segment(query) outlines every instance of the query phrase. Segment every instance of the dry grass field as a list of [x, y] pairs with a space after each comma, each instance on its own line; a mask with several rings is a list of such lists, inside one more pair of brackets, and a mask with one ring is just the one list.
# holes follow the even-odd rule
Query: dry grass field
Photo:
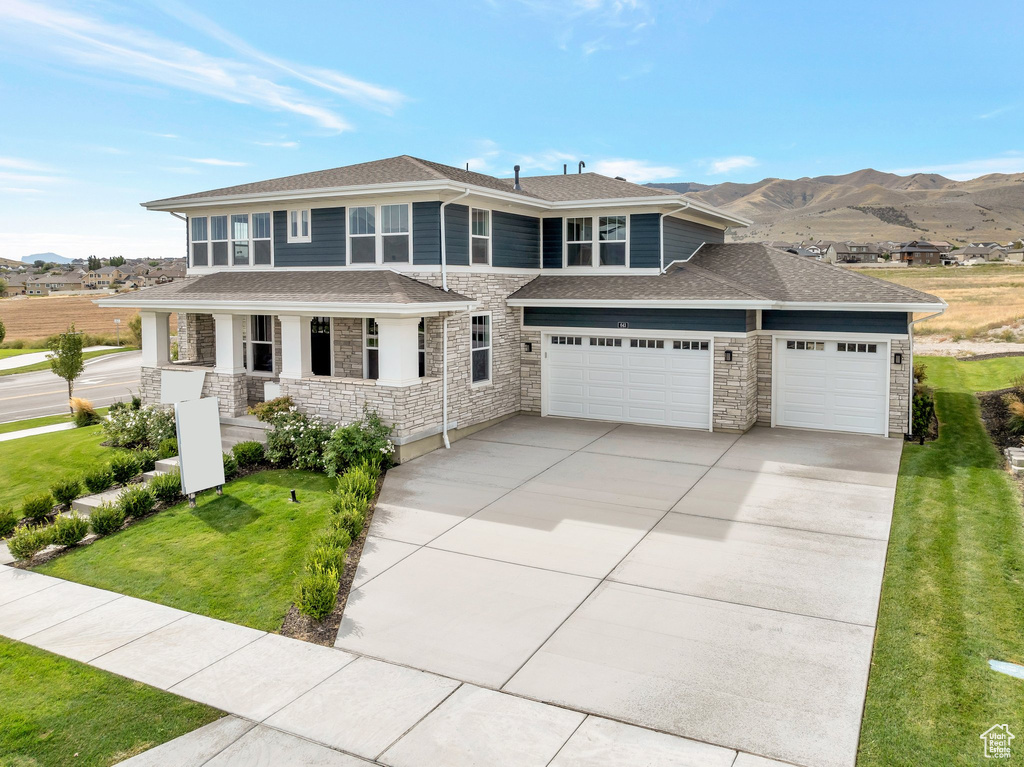
[[[6, 340], [36, 340], [62, 332], [74, 321], [77, 330], [91, 334], [114, 336], [115, 332], [114, 318], [121, 318], [122, 340], [126, 331], [128, 322], [138, 311], [133, 308], [101, 308], [94, 304], [92, 296], [47, 296], [41, 297], [12, 298], [0, 300], [0, 317], [6, 325]], [[171, 315], [171, 328], [176, 330], [176, 317]]]
[[944, 314], [915, 326], [915, 335], [933, 335], [955, 339], [978, 339], [989, 338], [1008, 341], [1024, 340], [1024, 265], [994, 264], [971, 267], [934, 267], [891, 269], [874, 269], [865, 273], [938, 296], [948, 303], [949, 307]]

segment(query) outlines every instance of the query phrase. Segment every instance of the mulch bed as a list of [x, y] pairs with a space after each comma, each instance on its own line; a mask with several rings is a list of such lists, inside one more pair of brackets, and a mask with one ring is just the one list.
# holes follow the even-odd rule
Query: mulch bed
[[960, 361], [978, 361], [1001, 358], [1014, 357], [1019, 357], [1024, 356], [1024, 352], [1014, 352], [1009, 352], [990, 353], [968, 356], [958, 357], [954, 358]]
[[1001, 451], [1007, 447], [1020, 447], [1022, 443], [1021, 435], [1014, 433], [1007, 428], [1008, 411], [1003, 401], [1003, 397], [1015, 389], [1010, 388], [997, 391], [977, 393], [980, 406], [982, 419], [986, 429], [992, 441]]
[[339, 590], [334, 611], [326, 618], [319, 622], [299, 612], [294, 603], [285, 617], [280, 633], [285, 636], [329, 647], [333, 647], [337, 638], [347, 601], [374, 513], [376, 505], [384, 480], [384, 473], [378, 480], [377, 490], [373, 500], [368, 509], [362, 531], [356, 540], [352, 542], [347, 550], [344, 570], [341, 576]]

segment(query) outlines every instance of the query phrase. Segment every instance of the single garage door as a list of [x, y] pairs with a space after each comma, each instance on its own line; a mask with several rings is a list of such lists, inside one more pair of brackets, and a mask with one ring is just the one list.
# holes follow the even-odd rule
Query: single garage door
[[775, 339], [775, 425], [886, 435], [888, 410], [888, 344], [884, 342], [865, 342], [849, 339], [827, 341], [815, 340]]
[[547, 414], [552, 415], [706, 429], [710, 426], [711, 400], [711, 362], [710, 339], [654, 339], [641, 336], [615, 338], [596, 335], [555, 335], [546, 337], [543, 376], [546, 389]]

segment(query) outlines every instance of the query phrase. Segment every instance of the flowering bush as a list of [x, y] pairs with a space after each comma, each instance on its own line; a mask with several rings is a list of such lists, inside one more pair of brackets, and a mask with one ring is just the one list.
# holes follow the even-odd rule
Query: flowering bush
[[136, 409], [128, 407], [122, 407], [116, 410], [111, 409], [109, 417], [103, 424], [108, 443], [116, 447], [125, 447], [129, 448], [142, 447], [158, 448], [162, 442], [175, 436], [175, 426], [173, 410], [156, 406], [149, 406]]
[[317, 418], [303, 414], [293, 407], [287, 411], [276, 414], [271, 421], [271, 428], [267, 433], [266, 458], [273, 463], [302, 470], [323, 471], [323, 455], [324, 447], [330, 436], [330, 428]]
[[332, 477], [342, 473], [349, 467], [365, 461], [378, 464], [383, 468], [390, 466], [395, 449], [391, 436], [393, 428], [384, 424], [377, 413], [364, 407], [364, 413], [362, 418], [346, 426], [339, 426], [333, 432], [324, 450], [324, 466], [327, 474]]
[[248, 409], [248, 413], [255, 416], [259, 421], [271, 423], [276, 415], [294, 410], [294, 403], [291, 397], [287, 396], [283, 396], [259, 403]]

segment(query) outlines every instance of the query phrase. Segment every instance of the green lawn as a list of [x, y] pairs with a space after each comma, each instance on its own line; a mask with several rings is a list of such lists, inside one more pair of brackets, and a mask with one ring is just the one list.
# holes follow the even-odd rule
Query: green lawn
[[34, 353], [45, 351], [49, 351], [46, 349], [35, 349], [27, 348], [25, 349], [0, 349], [0, 360], [25, 354]]
[[[0, 370], [0, 376], [11, 375], [23, 373], [34, 372], [51, 369], [49, 361], [44, 361], [34, 364], [7, 370]], [[135, 347], [123, 347], [118, 349], [99, 350], [83, 353], [83, 359], [88, 360], [97, 357], [129, 351], [134, 351]], [[33, 351], [41, 351], [39, 350], [30, 350]]]
[[[38, 569], [46, 574], [110, 590], [262, 630], [278, 631], [293, 600], [296, 582], [301, 576], [303, 562], [313, 537], [324, 527], [328, 513], [328, 492], [334, 482], [323, 475], [288, 470], [261, 472], [228, 484], [220, 498], [211, 491], [203, 493], [195, 510], [182, 503], [119, 533], [57, 559]], [[289, 503], [289, 490], [296, 489], [300, 504]]]
[[112, 765], [144, 750], [184, 734], [219, 718], [223, 714], [211, 708], [83, 664], [54, 655], [24, 644], [0, 638], [0, 763], [6, 767], [87, 767]]
[[[65, 413], [60, 415], [44, 416], [36, 418], [0, 423], [0, 434], [46, 426], [59, 424], [70, 423], [72, 419], [70, 414]], [[98, 414], [103, 415], [107, 412], [108, 408], [103, 407], [95, 409]]]
[[26, 495], [47, 491], [52, 483], [66, 474], [83, 473], [108, 460], [111, 449], [99, 446], [105, 438], [100, 425], [0, 442], [0, 506], [11, 504], [19, 514], [21, 503]]
[[985, 763], [979, 735], [996, 722], [1024, 728], [1024, 681], [989, 670], [989, 658], [1024, 664], [1024, 538], [1020, 497], [982, 426], [974, 390], [1005, 388], [1024, 368], [1021, 358], [962, 363], [943, 358], [925, 358], [931, 383], [937, 387], [936, 406], [940, 424], [940, 439], [923, 446], [906, 444], [902, 458], [858, 762], [861, 767], [899, 765], [972, 765]]

